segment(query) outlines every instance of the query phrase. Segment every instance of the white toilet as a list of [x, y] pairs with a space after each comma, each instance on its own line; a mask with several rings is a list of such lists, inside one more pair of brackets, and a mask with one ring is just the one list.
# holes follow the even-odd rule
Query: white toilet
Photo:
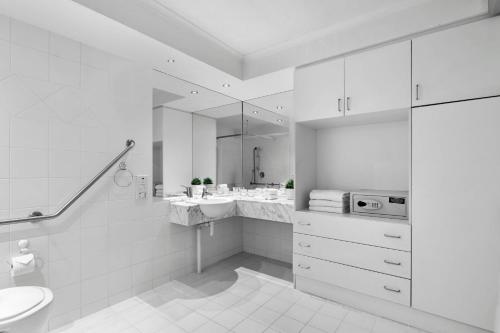
[[24, 287], [17, 287], [0, 290], [0, 333], [39, 333], [46, 332], [50, 305], [53, 299], [53, 294], [49, 289], [35, 286], [26, 286]]

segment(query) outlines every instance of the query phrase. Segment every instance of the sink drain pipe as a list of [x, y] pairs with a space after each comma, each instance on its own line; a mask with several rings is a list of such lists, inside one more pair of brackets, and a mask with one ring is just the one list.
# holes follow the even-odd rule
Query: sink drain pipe
[[214, 233], [214, 227], [215, 223], [213, 222], [204, 222], [206, 223], [199, 224], [196, 229], [197, 245], [197, 272], [199, 275], [202, 271], [201, 247], [201, 232], [203, 227], [207, 227], [208, 225], [209, 229], [210, 237], [213, 237]]

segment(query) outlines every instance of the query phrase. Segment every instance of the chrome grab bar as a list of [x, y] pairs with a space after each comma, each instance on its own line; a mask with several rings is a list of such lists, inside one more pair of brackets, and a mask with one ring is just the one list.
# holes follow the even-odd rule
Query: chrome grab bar
[[93, 178], [81, 189], [65, 204], [54, 214], [48, 215], [43, 215], [41, 212], [37, 211], [32, 212], [28, 217], [24, 217], [11, 219], [0, 220], [0, 225], [4, 225], [21, 223], [28, 222], [35, 222], [57, 218], [73, 205], [85, 192], [89, 189], [108, 171], [125, 155], [135, 146], [135, 141], [131, 139], [126, 141], [126, 148], [120, 153], [112, 160]]

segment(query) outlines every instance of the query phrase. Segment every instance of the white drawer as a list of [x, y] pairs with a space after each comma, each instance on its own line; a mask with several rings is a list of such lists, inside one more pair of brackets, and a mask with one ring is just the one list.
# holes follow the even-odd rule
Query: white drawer
[[331, 261], [342, 264], [349, 265], [406, 278], [411, 278], [411, 253], [402, 251], [372, 246], [325, 238], [320, 237], [294, 233], [293, 250], [295, 253]]
[[406, 251], [411, 251], [411, 228], [407, 221], [373, 217], [359, 216], [347, 214], [322, 213], [305, 211], [300, 211], [295, 214], [294, 232], [311, 235], [377, 246]]
[[294, 253], [294, 273], [301, 276], [312, 279], [321, 281], [358, 292], [408, 306], [410, 306], [410, 296], [411, 284], [410, 280], [393, 276], [344, 265], [300, 255]]

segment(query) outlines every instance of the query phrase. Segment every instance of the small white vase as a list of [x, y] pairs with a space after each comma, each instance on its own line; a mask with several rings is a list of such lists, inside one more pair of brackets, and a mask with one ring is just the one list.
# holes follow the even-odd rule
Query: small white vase
[[286, 189], [286, 193], [288, 201], [289, 200], [294, 200], [295, 198], [295, 190], [293, 189]]

